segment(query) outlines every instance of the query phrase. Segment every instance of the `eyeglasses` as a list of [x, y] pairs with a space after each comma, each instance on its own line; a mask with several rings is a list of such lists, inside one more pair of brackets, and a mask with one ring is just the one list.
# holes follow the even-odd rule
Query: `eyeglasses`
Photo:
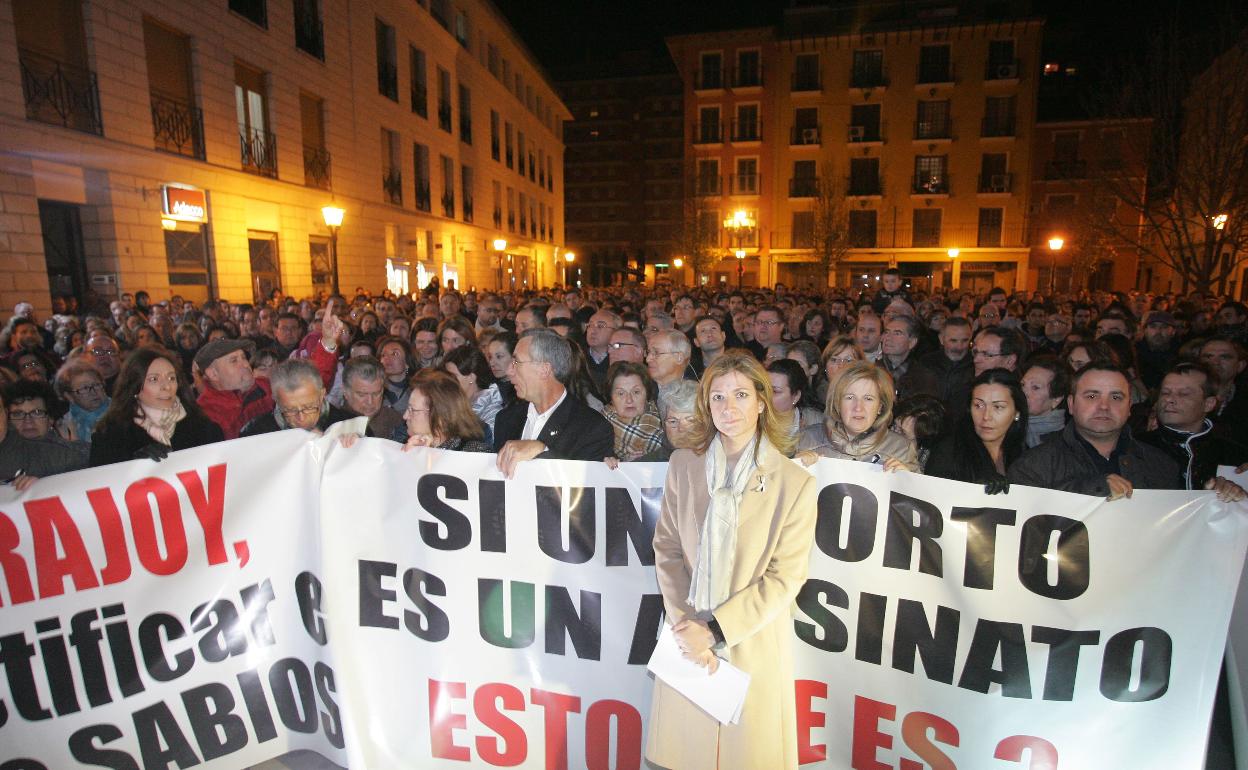
[[303, 416], [309, 416], [320, 413], [322, 409], [321, 405], [317, 404], [287, 409], [283, 408], [279, 409], [282, 415], [288, 419], [288, 420]]
[[21, 421], [42, 419], [48, 417], [48, 411], [43, 409], [36, 409], [27, 411], [10, 410], [9, 415], [10, 419], [16, 422]]
[[675, 355], [679, 354], [678, 351], [661, 351], [651, 350], [646, 353], [645, 358], [656, 358], [662, 355]]
[[118, 351], [111, 349], [92, 348], [90, 351], [91, 354], [97, 356], [114, 356], [118, 355]]
[[603, 329], [608, 328], [616, 328], [608, 322], [604, 321], [597, 321], [587, 324], [591, 328]]
[[770, 326], [776, 326], [781, 325], [785, 322], [778, 320], [755, 320], [755, 325]]
[[431, 409], [427, 408], [417, 408], [413, 406], [409, 405], [405, 412], [406, 415], [423, 414], [427, 414], [431, 413]]
[[72, 389], [67, 392], [79, 397], [85, 397], [97, 392], [101, 392], [105, 389], [102, 384], [97, 383], [88, 385], [75, 389]]
[[827, 363], [832, 364], [832, 363], [839, 364], [849, 364], [855, 362], [857, 359], [853, 357], [832, 357], [827, 360]]
[[39, 369], [44, 369], [43, 364], [37, 361], [29, 361], [20, 365], [20, 369], [24, 371], [28, 370]]

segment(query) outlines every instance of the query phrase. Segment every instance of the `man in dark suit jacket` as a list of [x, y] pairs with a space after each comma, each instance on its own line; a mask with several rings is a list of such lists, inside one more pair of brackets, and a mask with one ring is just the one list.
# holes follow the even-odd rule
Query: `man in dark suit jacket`
[[499, 412], [495, 420], [494, 445], [498, 455], [498, 467], [508, 478], [513, 477], [517, 463], [536, 458], [600, 461], [614, 453], [614, 431], [605, 418], [566, 389], [563, 383], [569, 379], [571, 372], [571, 351], [567, 340], [548, 330], [532, 330], [521, 336], [514, 351], [510, 378], [517, 395], [517, 400]]

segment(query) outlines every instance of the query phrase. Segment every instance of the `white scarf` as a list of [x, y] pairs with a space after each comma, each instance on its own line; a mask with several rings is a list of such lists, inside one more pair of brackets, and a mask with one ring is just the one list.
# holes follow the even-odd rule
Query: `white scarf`
[[174, 399], [174, 406], [168, 409], [160, 409], [152, 407], [137, 406], [134, 422], [146, 431], [153, 440], [167, 446], [171, 445], [172, 437], [178, 423], [188, 415], [180, 399]]
[[709, 614], [730, 596], [737, 541], [737, 528], [741, 499], [758, 466], [755, 460], [755, 443], [761, 441], [757, 453], [759, 460], [765, 460], [770, 446], [765, 438], [756, 437], [750, 441], [730, 471], [727, 466], [727, 457], [720, 438], [717, 434], [705, 453], [706, 473], [710, 501], [701, 532], [688, 601], [699, 614]]

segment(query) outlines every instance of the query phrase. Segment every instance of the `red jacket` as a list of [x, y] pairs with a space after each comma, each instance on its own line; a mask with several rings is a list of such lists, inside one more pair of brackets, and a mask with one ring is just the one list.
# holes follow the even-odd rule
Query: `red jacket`
[[[205, 382], [203, 391], [196, 401], [208, 418], [220, 426], [227, 440], [237, 438], [242, 428], [253, 418], [272, 411], [276, 407], [272, 397], [270, 384], [267, 378], [257, 378], [252, 389], [244, 393], [237, 391], [223, 391], [213, 388]], [[319, 344], [300, 347], [309, 361], [315, 365], [321, 375], [323, 384], [327, 391], [331, 388], [335, 378], [338, 362], [336, 352], [330, 352]]]

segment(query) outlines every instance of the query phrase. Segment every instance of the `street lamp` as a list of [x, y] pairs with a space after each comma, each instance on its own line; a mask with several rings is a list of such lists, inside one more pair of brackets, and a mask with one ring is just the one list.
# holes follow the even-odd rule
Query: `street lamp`
[[955, 247], [947, 249], [947, 254], [950, 259], [956, 259], [960, 253], [960, 249]]
[[1228, 220], [1228, 215], [1225, 213], [1221, 213], [1213, 216], [1211, 219], [1211, 223], [1214, 229], [1219, 230], [1223, 230], [1225, 227]]
[[1048, 292], [1050, 296], [1054, 293], [1057, 255], [1064, 245], [1064, 239], [1058, 236], [1053, 236], [1048, 239], [1048, 245], [1051, 255], [1051, 259], [1050, 280]]
[[502, 281], [503, 257], [507, 247], [507, 241], [501, 238], [493, 239], [492, 246], [498, 257], [497, 278], [497, 284], [496, 289], [502, 291]]
[[337, 241], [338, 233], [343, 221], [345, 213], [345, 209], [331, 204], [323, 207], [321, 211], [324, 222], [330, 231], [331, 280], [332, 291], [335, 295], [340, 294], [340, 280]]
[[572, 284], [571, 277], [572, 266], [576, 257], [575, 252], [569, 251], [564, 254], [564, 258], [566, 263], [565, 268], [565, 280], [564, 282], [565, 288], [571, 288]]
[[750, 235], [756, 227], [756, 221], [746, 210], [738, 209], [723, 221], [724, 229], [728, 232], [730, 240], [735, 236], [738, 247], [735, 252], [738, 264], [738, 290], [743, 289], [743, 279], [745, 250], [741, 247], [746, 237]]

